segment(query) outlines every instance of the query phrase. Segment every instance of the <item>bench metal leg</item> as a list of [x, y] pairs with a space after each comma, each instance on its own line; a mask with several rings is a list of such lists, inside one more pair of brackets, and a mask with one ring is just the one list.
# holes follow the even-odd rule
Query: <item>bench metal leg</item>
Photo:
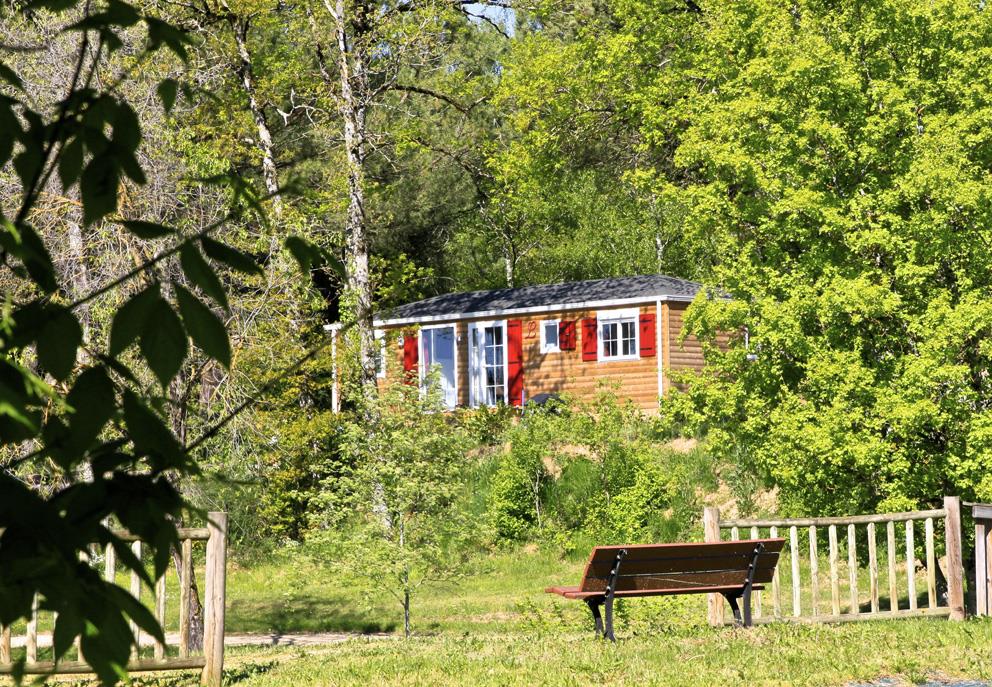
[[[741, 611], [737, 601], [737, 596], [729, 593], [723, 593], [724, 596], [728, 602], [732, 610], [735, 621], [735, 623], [739, 626], [745, 625], [741, 615]], [[749, 613], [749, 602], [746, 602], [746, 607]]]
[[601, 599], [588, 599], [587, 603], [592, 613], [595, 624], [595, 633], [598, 638], [603, 632], [603, 621], [600, 612], [600, 606], [604, 601]]
[[607, 597], [605, 604], [605, 629], [603, 633], [604, 639], [608, 639], [612, 642], [616, 642], [613, 629], [613, 605], [614, 599], [612, 595]]
[[743, 627], [752, 627], [751, 595], [751, 589], [747, 588], [743, 595]]
[[[736, 624], [741, 627], [751, 627], [753, 624], [752, 620], [751, 599], [751, 589], [746, 589], [743, 593], [739, 594], [725, 593], [723, 594], [731, 607]], [[743, 598], [743, 615], [738, 602], [738, 598]]]

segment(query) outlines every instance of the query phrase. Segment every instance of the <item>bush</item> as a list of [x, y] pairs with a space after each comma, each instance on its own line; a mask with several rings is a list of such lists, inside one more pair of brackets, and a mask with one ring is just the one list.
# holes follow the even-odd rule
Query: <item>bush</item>
[[696, 448], [684, 453], [667, 447], [656, 424], [631, 404], [619, 402], [614, 394], [605, 390], [594, 403], [525, 414], [520, 423], [507, 430], [505, 451], [494, 458], [497, 464], [488, 483], [476, 487], [486, 492], [487, 517], [495, 542], [518, 541], [537, 535], [550, 545], [565, 551], [572, 549], [566, 540], [590, 539], [598, 543], [614, 543], [676, 540], [690, 536], [699, 516], [701, 486], [716, 487], [714, 468], [704, 450]]

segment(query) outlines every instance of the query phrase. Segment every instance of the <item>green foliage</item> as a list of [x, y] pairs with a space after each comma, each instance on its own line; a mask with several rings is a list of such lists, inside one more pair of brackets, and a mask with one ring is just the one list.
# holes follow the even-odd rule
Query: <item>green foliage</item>
[[368, 578], [378, 592], [388, 591], [403, 607], [405, 633], [410, 635], [412, 599], [423, 584], [450, 578], [458, 574], [465, 551], [458, 544], [471, 535], [471, 527], [455, 504], [464, 468], [465, 439], [456, 424], [444, 414], [438, 384], [430, 384], [431, 391], [423, 394], [418, 387], [396, 382], [345, 420], [341, 450], [353, 467], [347, 474], [334, 476], [321, 504], [333, 529], [315, 533], [310, 540], [322, 544], [338, 570]]
[[506, 450], [490, 459], [497, 463], [486, 484], [489, 536], [496, 542], [520, 541], [539, 536], [559, 547], [572, 548], [568, 540], [591, 540], [597, 543], [669, 541], [690, 536], [698, 519], [700, 489], [715, 487], [715, 465], [702, 449], [680, 452], [661, 445], [665, 440], [653, 423], [630, 403], [621, 403], [611, 391], [605, 390], [592, 405], [559, 404], [545, 410], [529, 410], [506, 433]]
[[[986, 440], [990, 396], [986, 339], [992, 330], [987, 208], [991, 143], [987, 134], [988, 92], [975, 59], [989, 52], [992, 22], [984, 8], [957, 1], [922, 7], [895, 0], [867, 8], [804, 6], [797, 12], [758, 3], [711, 9], [707, 27], [696, 35], [698, 56], [729, 52], [733, 59], [696, 59], [700, 74], [723, 85], [693, 98], [676, 160], [698, 173], [691, 186], [697, 230], [719, 233], [726, 257], [713, 276], [735, 300], [699, 298], [688, 321], [689, 329], [712, 342], [715, 331], [749, 331], [750, 351], [739, 337], [728, 353], [709, 348], [714, 374], [697, 380], [673, 408], [716, 433], [714, 444], [751, 459], [780, 488], [789, 510], [828, 514], [932, 507], [948, 492], [982, 500], [991, 497], [985, 477], [992, 466]], [[914, 59], [923, 54], [941, 55], [939, 62]]]
[[[162, 19], [122, 0], [99, 2], [41, 2], [12, 5], [4, 18], [16, 27], [57, 26], [45, 38], [57, 45], [72, 45], [72, 60], [60, 99], [50, 107], [45, 98], [25, 91], [17, 71], [37, 66], [19, 59], [18, 51], [5, 53], [0, 75], [9, 85], [0, 96], [0, 159], [6, 192], [0, 213], [0, 254], [5, 295], [0, 327], [0, 626], [28, 617], [36, 594], [42, 609], [57, 612], [52, 656], [59, 661], [80, 636], [81, 653], [104, 685], [123, 680], [134, 637], [129, 622], [161, 641], [163, 632], [151, 613], [126, 591], [107, 581], [86, 561], [92, 545], [113, 548], [122, 566], [136, 574], [148, 589], [167, 568], [177, 539], [176, 521], [188, 511], [175, 482], [200, 472], [190, 452], [199, 444], [173, 432], [170, 388], [190, 360], [190, 337], [208, 360], [228, 369], [233, 357], [225, 325], [192, 291], [181, 286], [164, 268], [172, 256], [205, 250], [210, 260], [194, 260], [195, 282], [223, 306], [227, 300], [217, 272], [219, 264], [257, 274], [257, 264], [219, 239], [209, 237], [223, 221], [202, 225], [191, 235], [151, 221], [123, 219], [127, 191], [148, 183], [139, 153], [145, 132], [127, 93], [134, 71], [108, 69], [111, 60], [165, 61], [163, 48], [182, 61], [191, 37]], [[79, 201], [80, 230], [96, 233], [111, 221], [125, 228], [122, 245], [134, 248], [135, 264], [85, 290], [51, 259], [51, 249], [33, 223], [48, 221], [42, 199], [60, 194]], [[124, 527], [148, 545], [154, 566], [147, 571], [114, 527]], [[106, 345], [93, 331], [91, 313], [97, 307], [110, 308], [110, 342]], [[175, 87], [150, 78], [161, 90], [167, 109], [175, 102]], [[145, 288], [122, 304], [122, 294], [137, 282]], [[14, 677], [20, 680], [24, 659], [14, 664]], [[168, 238], [165, 247], [145, 244]]]
[[[724, 460], [740, 460], [780, 487], [786, 509], [826, 514], [929, 507], [947, 493], [990, 499], [989, 386], [992, 269], [988, 215], [992, 145], [988, 128], [990, 94], [981, 64], [992, 48], [992, 17], [982, 4], [950, 0], [921, 7], [906, 0], [860, 4], [687, 3], [661, 13], [642, 0], [618, 0], [584, 8], [551, 3], [541, 5], [541, 30], [522, 34], [508, 57], [496, 100], [506, 109], [509, 132], [489, 157], [502, 219], [494, 236], [531, 252], [519, 262], [526, 280], [657, 270], [698, 279], [718, 289], [700, 296], [686, 324], [704, 342], [712, 374], [683, 376], [688, 388], [667, 406], [674, 425], [692, 435], [708, 434]], [[732, 334], [729, 352], [715, 346], [718, 331]]]

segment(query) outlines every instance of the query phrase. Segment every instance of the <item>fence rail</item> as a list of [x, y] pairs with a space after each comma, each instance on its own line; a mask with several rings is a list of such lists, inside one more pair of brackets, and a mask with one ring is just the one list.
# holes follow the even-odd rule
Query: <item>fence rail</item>
[[[839, 622], [896, 617], [941, 616], [963, 619], [964, 611], [960, 500], [956, 497], [944, 497], [944, 508], [913, 512], [813, 518], [775, 519], [734, 519], [721, 521], [718, 508], [706, 508], [704, 512], [704, 532], [706, 541], [721, 541], [721, 530], [729, 530], [730, 539], [759, 538], [766, 529], [770, 537], [785, 536], [787, 543], [769, 589], [755, 593], [755, 622], [789, 621], [796, 622]], [[937, 591], [937, 548], [935, 542], [935, 524], [943, 521], [947, 600], [943, 605]], [[883, 609], [880, 587], [878, 525], [885, 525], [887, 608]], [[712, 593], [708, 605], [709, 622], [714, 625], [724, 624], [722, 597]], [[923, 562], [926, 603], [922, 607], [917, 596], [917, 557]], [[867, 554], [867, 590], [863, 593], [859, 581], [863, 575], [858, 547]], [[917, 525], [923, 523], [923, 554], [917, 555]], [[846, 550], [847, 579], [842, 582], [841, 544]], [[762, 596], [771, 594], [771, 614], [763, 613]], [[783, 568], [788, 574], [788, 592], [783, 605]], [[821, 583], [829, 590], [829, 611], [824, 604]], [[827, 560], [826, 576], [821, 575], [820, 565], [824, 552]], [[823, 528], [827, 532], [826, 552], [821, 550]], [[802, 551], [800, 536], [807, 540], [809, 551]], [[906, 593], [906, 608], [900, 608], [900, 594]], [[842, 586], [847, 586], [847, 599], [843, 596]], [[904, 576], [905, 586], [898, 584]], [[865, 530], [859, 537], [859, 526]], [[899, 574], [904, 564], [905, 575]]]
[[[169, 646], [156, 640], [151, 659], [141, 657], [138, 652], [141, 636], [139, 628], [132, 622], [131, 627], [135, 646], [127, 668], [129, 672], [201, 669], [201, 684], [210, 687], [220, 687], [223, 665], [225, 610], [227, 514], [222, 512], [210, 512], [206, 528], [178, 528], [180, 542], [178, 580], [179, 595], [178, 642], [174, 656], [169, 656]], [[40, 600], [36, 595], [24, 635], [25, 663], [22, 670], [23, 674], [83, 674], [92, 672], [82, 655], [79, 637], [75, 639], [76, 660], [39, 661], [39, 634]], [[193, 542], [206, 542], [206, 557], [204, 595], [204, 633], [202, 654], [194, 654], [191, 647], [191, 621], [189, 609], [194, 579]], [[152, 610], [161, 627], [166, 625], [167, 572], [155, 581]], [[0, 627], [0, 675], [14, 673], [10, 627]], [[115, 549], [108, 546], [102, 553], [105, 580], [117, 582], [117, 565]], [[130, 594], [140, 601], [142, 589], [140, 577], [132, 570], [129, 581]], [[132, 551], [141, 560], [142, 543], [137, 536], [124, 532], [117, 535], [131, 543]], [[54, 629], [56, 617], [53, 612], [50, 623]]]

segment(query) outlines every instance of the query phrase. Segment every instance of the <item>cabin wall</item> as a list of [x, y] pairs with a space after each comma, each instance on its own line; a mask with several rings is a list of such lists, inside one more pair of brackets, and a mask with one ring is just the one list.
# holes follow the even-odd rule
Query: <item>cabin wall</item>
[[[541, 393], [567, 393], [582, 401], [592, 401], [604, 387], [614, 388], [619, 397], [629, 398], [646, 410], [658, 410], [658, 357], [642, 357], [636, 360], [612, 361], [582, 361], [582, 318], [596, 317], [596, 311], [568, 311], [553, 313], [544, 313], [537, 316], [514, 318], [521, 319], [523, 334], [524, 379], [525, 399]], [[540, 343], [540, 328], [542, 320], [572, 320], [576, 322], [576, 346], [574, 350], [542, 354]], [[639, 307], [640, 314], [655, 313], [655, 304]]]
[[[705, 362], [701, 343], [694, 335], [688, 334], [682, 341], [685, 314], [689, 304], [685, 303], [670, 303], [667, 308], [668, 312], [667, 321], [669, 329], [668, 335], [663, 337], [663, 346], [666, 351], [666, 369], [675, 372], [687, 370], [702, 371]], [[729, 335], [721, 333], [717, 337], [716, 345], [725, 351], [729, 344]], [[665, 384], [666, 393], [672, 383], [666, 373]], [[676, 388], [684, 388], [683, 384], [677, 384]]]
[[[638, 307], [641, 314], [654, 313], [661, 343], [655, 356], [623, 361], [582, 361], [582, 318], [597, 316], [597, 310], [575, 310], [502, 318], [520, 320], [522, 325], [525, 400], [542, 393], [568, 394], [582, 401], [592, 401], [604, 386], [615, 388], [618, 396], [631, 399], [646, 411], [658, 410], [658, 375], [659, 357], [664, 368], [663, 383], [665, 392], [670, 387], [669, 370], [703, 369], [702, 347], [693, 335], [680, 342], [687, 303], [663, 303], [659, 312], [654, 302]], [[576, 345], [574, 350], [541, 354], [540, 327], [543, 320], [571, 320], [576, 322]], [[469, 405], [468, 327], [471, 322], [494, 320], [488, 317], [462, 320], [452, 323], [456, 326], [458, 405]], [[415, 325], [386, 328], [386, 379], [379, 379], [380, 387], [388, 381], [401, 379], [403, 375], [403, 349], [398, 337], [417, 332]], [[721, 343], [726, 344], [727, 337], [721, 336]]]

